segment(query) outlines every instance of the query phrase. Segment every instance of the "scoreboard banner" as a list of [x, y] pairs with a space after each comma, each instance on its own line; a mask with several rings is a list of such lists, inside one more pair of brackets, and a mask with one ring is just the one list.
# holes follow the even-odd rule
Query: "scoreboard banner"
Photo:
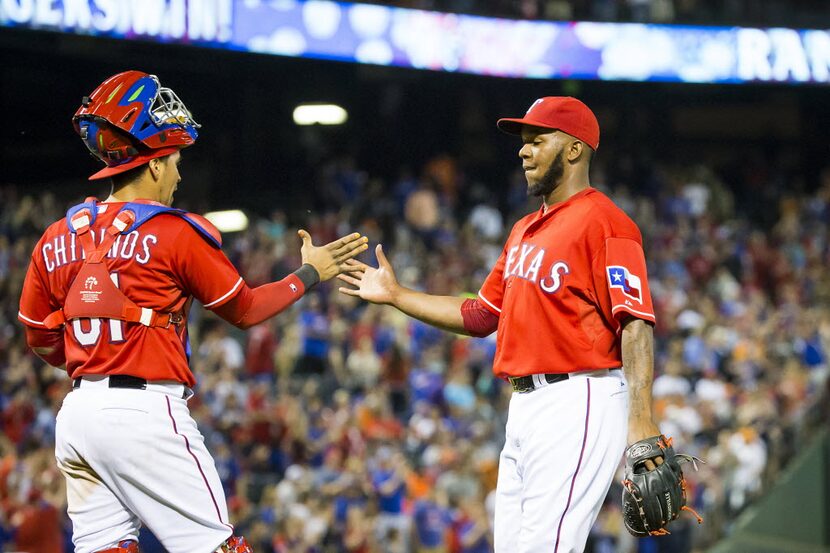
[[226, 49], [258, 53], [515, 78], [628, 80], [703, 83], [751, 83], [830, 84], [830, 30], [774, 28], [712, 27], [622, 23], [525, 21], [319, 0], [0, 0], [0, 26]]

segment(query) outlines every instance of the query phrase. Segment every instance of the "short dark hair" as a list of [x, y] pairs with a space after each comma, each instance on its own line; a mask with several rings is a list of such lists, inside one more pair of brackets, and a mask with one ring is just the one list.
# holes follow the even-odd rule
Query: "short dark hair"
[[113, 184], [113, 190], [118, 190], [137, 181], [148, 168], [149, 162], [128, 170], [111, 176], [112, 186]]

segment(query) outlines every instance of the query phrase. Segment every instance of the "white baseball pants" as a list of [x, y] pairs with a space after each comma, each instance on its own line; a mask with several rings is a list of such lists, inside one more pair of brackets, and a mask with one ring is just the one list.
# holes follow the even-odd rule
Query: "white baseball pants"
[[572, 375], [569, 379], [544, 386], [528, 393], [513, 393], [510, 402], [505, 443], [500, 459], [496, 498], [494, 531], [496, 553], [579, 553], [583, 551], [591, 528], [600, 510], [623, 454], [627, 438], [628, 390], [621, 370], [601, 370]]
[[68, 512], [73, 524], [73, 539], [76, 553], [91, 553], [114, 546], [122, 539], [137, 539], [140, 527], [145, 523], [170, 553], [211, 553], [234, 532], [229, 522], [224, 492], [212, 458], [182, 396], [185, 389], [184, 385], [150, 383], [146, 390], [109, 388], [107, 380], [93, 381], [84, 379], [79, 387], [67, 395], [57, 416], [56, 439], [56, 460], [67, 482]]

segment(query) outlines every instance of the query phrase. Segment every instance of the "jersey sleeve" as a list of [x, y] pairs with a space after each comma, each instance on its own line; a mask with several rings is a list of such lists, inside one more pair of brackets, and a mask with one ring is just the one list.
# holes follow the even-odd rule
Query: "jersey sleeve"
[[609, 237], [605, 242], [604, 264], [598, 268], [603, 271], [604, 280], [610, 300], [610, 308], [612, 317], [619, 321], [628, 315], [654, 323], [655, 319], [651, 296], [648, 284], [646, 264], [643, 249], [639, 242], [630, 238]]
[[506, 260], [506, 246], [495, 265], [486, 279], [479, 292], [478, 295], [485, 307], [496, 315], [500, 315], [502, 308], [502, 302], [504, 294], [504, 271]]
[[471, 336], [480, 337], [488, 336], [497, 330], [499, 319], [498, 315], [494, 314], [480, 299], [467, 299], [462, 303], [461, 311], [464, 328]]
[[174, 271], [180, 279], [182, 288], [209, 309], [214, 309], [224, 304], [241, 291], [244, 281], [222, 250], [212, 245], [186, 222], [175, 240]]
[[40, 251], [40, 241], [31, 257], [29, 266], [26, 274], [20, 299], [18, 318], [22, 323], [30, 327], [41, 329], [45, 328], [43, 320], [60, 306], [53, 306], [47, 280], [44, 274], [45, 269], [38, 261], [39, 257], [36, 253]]

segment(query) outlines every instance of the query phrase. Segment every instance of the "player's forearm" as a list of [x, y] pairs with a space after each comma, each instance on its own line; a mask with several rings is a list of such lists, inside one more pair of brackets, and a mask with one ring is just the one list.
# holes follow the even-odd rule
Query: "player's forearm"
[[653, 347], [653, 330], [651, 325], [640, 319], [630, 319], [625, 325], [622, 332], [622, 357], [625, 376], [629, 387], [629, 426], [649, 424], [652, 420]]
[[244, 284], [239, 292], [228, 302], [214, 309], [218, 315], [238, 328], [247, 329], [268, 319], [285, 310], [301, 298], [306, 291], [319, 281], [319, 276], [315, 269], [309, 265], [304, 265], [299, 269], [280, 281], [266, 284], [253, 289]]
[[461, 309], [464, 299], [459, 297], [431, 295], [413, 290], [399, 285], [392, 295], [392, 305], [404, 313], [423, 322], [448, 331], [460, 334], [469, 334], [465, 329]]

